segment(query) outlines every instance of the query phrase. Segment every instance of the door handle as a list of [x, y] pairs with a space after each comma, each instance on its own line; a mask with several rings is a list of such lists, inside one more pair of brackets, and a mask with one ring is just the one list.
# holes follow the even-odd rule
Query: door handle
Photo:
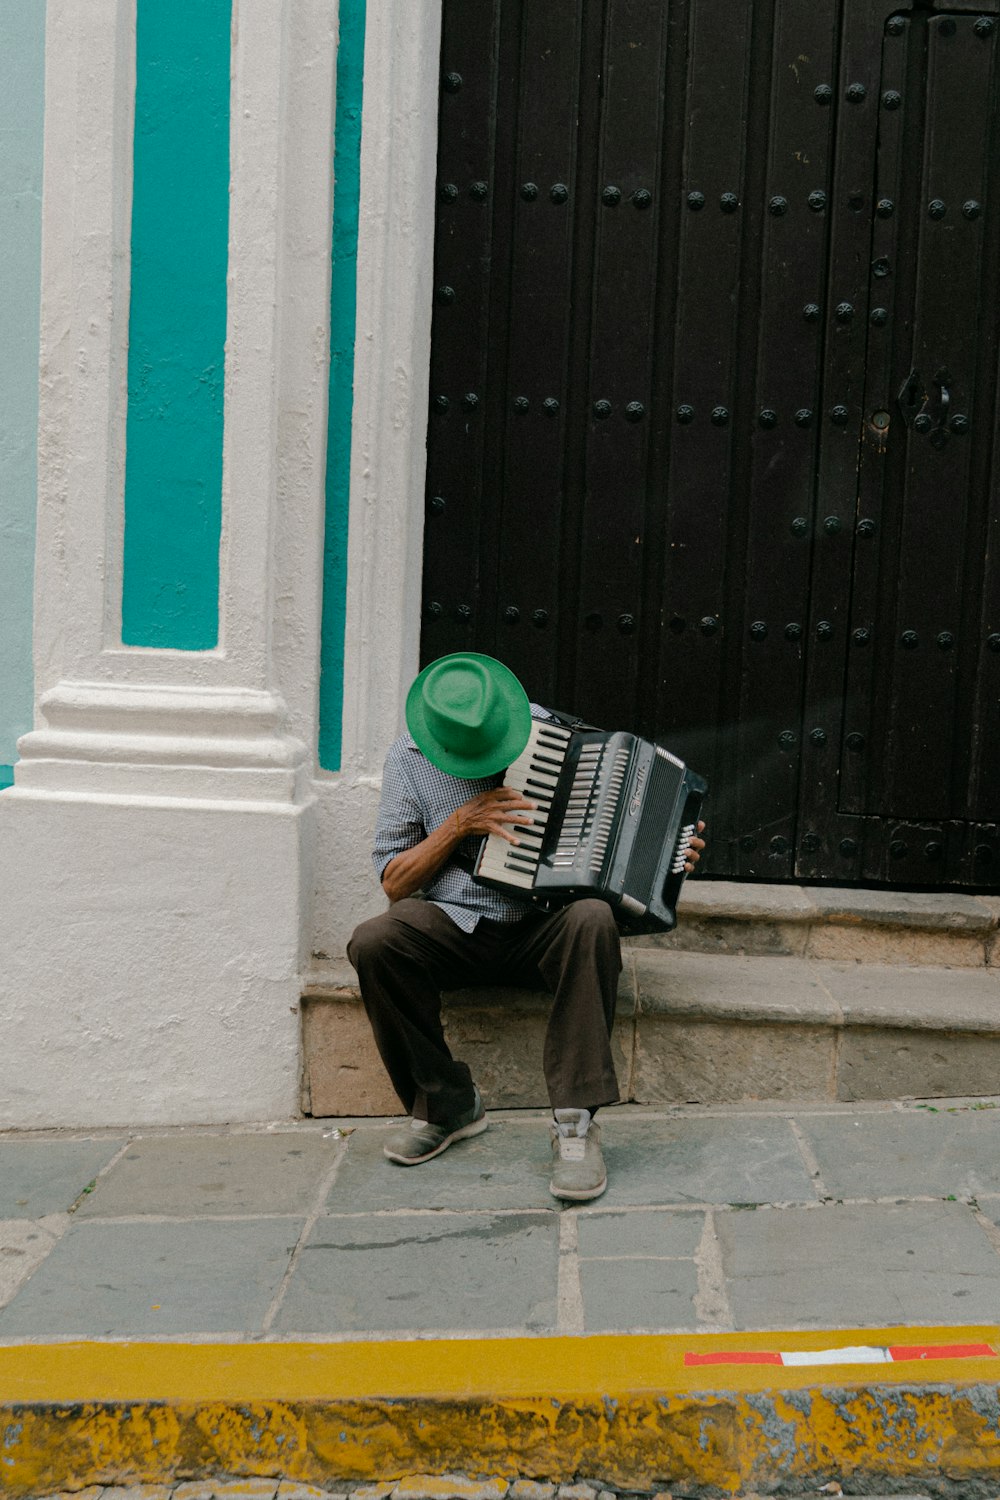
[[940, 394], [940, 426], [946, 425], [950, 400], [950, 392], [947, 386], [940, 379], [938, 382]]
[[949, 384], [951, 378], [947, 368], [940, 368], [935, 375], [933, 383], [938, 387], [939, 398], [938, 403], [938, 423], [930, 438], [932, 445], [939, 449], [943, 447], [950, 437], [950, 432], [948, 426], [948, 418], [951, 398]]
[[[941, 367], [927, 386], [917, 368], [912, 369], [900, 388], [897, 399], [904, 421], [908, 427], [921, 434], [930, 434], [930, 442], [937, 448], [943, 447], [950, 437], [948, 422], [951, 402], [951, 376], [947, 368]], [[931, 394], [936, 386], [937, 399]]]

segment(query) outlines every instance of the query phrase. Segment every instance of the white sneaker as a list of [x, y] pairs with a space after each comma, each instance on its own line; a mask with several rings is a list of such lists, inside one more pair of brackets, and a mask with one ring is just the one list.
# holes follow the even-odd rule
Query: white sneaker
[[414, 1118], [390, 1131], [384, 1141], [383, 1154], [390, 1160], [405, 1166], [419, 1164], [439, 1155], [456, 1141], [477, 1135], [487, 1129], [487, 1116], [477, 1087], [472, 1108], [447, 1124], [434, 1124]]
[[607, 1175], [600, 1145], [600, 1128], [587, 1109], [556, 1109], [552, 1132], [553, 1168], [549, 1191], [558, 1198], [577, 1201], [585, 1201], [599, 1197], [607, 1187]]

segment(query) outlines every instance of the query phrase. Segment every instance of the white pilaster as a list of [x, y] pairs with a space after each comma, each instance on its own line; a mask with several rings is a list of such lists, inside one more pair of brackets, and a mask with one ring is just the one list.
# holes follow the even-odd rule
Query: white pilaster
[[0, 933], [0, 1126], [243, 1120], [292, 1115], [298, 1104], [298, 997], [311, 906], [314, 807], [310, 779], [315, 735], [325, 414], [336, 31], [336, 0], [234, 0], [231, 118], [231, 187], [219, 647], [203, 652], [125, 648], [120, 641], [120, 617], [136, 0], [48, 0], [36, 644], [37, 727], [21, 741], [15, 786], [0, 798], [0, 860], [18, 875]]
[[315, 950], [340, 955], [355, 924], [385, 903], [374, 881], [370, 852], [384, 754], [400, 728], [405, 692], [418, 666], [434, 233], [441, 0], [420, 0], [420, 4], [368, 4], [365, 56], [351, 486], [349, 532], [342, 772], [317, 780], [319, 838]]

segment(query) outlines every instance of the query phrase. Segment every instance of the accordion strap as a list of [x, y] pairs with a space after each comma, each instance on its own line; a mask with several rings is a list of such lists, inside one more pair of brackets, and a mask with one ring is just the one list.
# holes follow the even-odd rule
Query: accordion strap
[[592, 731], [603, 733], [599, 726], [588, 723], [578, 716], [555, 710], [547, 710], [550, 717], [563, 727], [579, 732]]

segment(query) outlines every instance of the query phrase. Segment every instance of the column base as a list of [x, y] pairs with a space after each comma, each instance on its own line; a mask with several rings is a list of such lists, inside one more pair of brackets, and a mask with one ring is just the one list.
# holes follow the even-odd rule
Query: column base
[[0, 1129], [215, 1123], [290, 1118], [299, 1112], [299, 1001], [312, 886], [313, 805], [302, 745], [279, 732], [284, 708], [268, 694], [61, 685], [41, 703], [48, 726], [25, 736], [14, 787], [0, 795], [0, 862], [8, 875], [0, 940]]

